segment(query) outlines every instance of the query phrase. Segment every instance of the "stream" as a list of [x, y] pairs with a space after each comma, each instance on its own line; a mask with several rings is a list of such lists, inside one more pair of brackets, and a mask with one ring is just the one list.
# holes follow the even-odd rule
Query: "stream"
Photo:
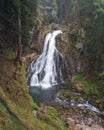
[[73, 99], [70, 99], [70, 100], [66, 98], [65, 99], [61, 99], [57, 96], [55, 100], [55, 102], [61, 105], [66, 105], [74, 107], [78, 108], [76, 107], [82, 107], [86, 109], [88, 109], [97, 113], [100, 114], [104, 115], [104, 111], [101, 111], [96, 107], [92, 105], [87, 101], [85, 100], [81, 97], [79, 97], [83, 99], [83, 103], [79, 103]]

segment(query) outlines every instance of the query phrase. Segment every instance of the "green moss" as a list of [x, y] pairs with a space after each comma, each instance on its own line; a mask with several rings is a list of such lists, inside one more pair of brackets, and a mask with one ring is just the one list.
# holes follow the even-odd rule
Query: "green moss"
[[54, 107], [49, 107], [48, 110], [48, 115], [53, 119], [51, 120], [55, 120], [59, 125], [60, 130], [66, 130], [66, 128], [63, 122], [59, 119], [58, 114], [56, 110], [57, 109], [52, 108]]
[[33, 100], [31, 96], [30, 97], [30, 101], [29, 101], [32, 108], [33, 109], [38, 110], [39, 108], [39, 107]]
[[74, 77], [75, 80], [77, 81], [81, 81], [83, 78], [84, 77], [80, 74], [76, 74]]
[[23, 130], [27, 130], [27, 128], [14, 116], [9, 112], [8, 113], [8, 109], [6, 108], [4, 103], [0, 100], [0, 128], [2, 128], [2, 130], [20, 130], [18, 129]]
[[57, 110], [52, 107], [49, 107], [48, 110], [48, 115], [55, 119], [57, 119], [58, 115], [57, 111], [55, 111]]
[[48, 107], [48, 114], [47, 114], [43, 112], [39, 113], [39, 118], [44, 121], [48, 123], [48, 124], [53, 126], [54, 127], [58, 130], [66, 130], [67, 129], [62, 121], [59, 119], [58, 114], [56, 110], [57, 109], [55, 109], [52, 107]]
[[66, 130], [66, 128], [63, 122], [59, 119], [58, 114], [56, 110], [57, 109], [52, 108], [54, 107], [49, 107], [48, 110], [48, 115], [53, 119], [51, 120], [56, 120], [56, 121], [59, 125], [60, 130]]
[[[24, 106], [16, 105], [17, 104], [7, 98], [5, 95], [5, 94], [1, 89], [0, 93], [0, 97], [4, 100], [1, 100], [4, 102], [5, 106], [6, 109], [7, 107], [8, 112], [19, 120], [19, 122], [23, 124], [27, 129], [32, 130], [36, 127], [37, 127], [36, 130], [48, 130], [49, 127], [51, 129], [49, 130], [53, 130], [55, 129], [51, 126], [46, 124], [48, 123], [46, 121], [46, 123], [39, 120], [35, 117], [34, 116], [32, 113], [32, 111], [31, 107], [28, 106], [28, 109], [25, 105], [25, 104], [24, 102]], [[7, 126], [6, 129], [3, 130], [7, 130]]]

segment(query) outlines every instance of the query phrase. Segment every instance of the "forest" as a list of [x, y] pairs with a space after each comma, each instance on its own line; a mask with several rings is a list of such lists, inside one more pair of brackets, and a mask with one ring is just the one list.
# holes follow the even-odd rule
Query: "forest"
[[[57, 130], [104, 130], [104, 0], [0, 0], [0, 67], [0, 130]], [[59, 64], [66, 64], [67, 62], [68, 69], [62, 70], [65, 79], [68, 72], [69, 73], [69, 77], [65, 83], [59, 84], [58, 93], [60, 93], [58, 97], [60, 103], [47, 104], [44, 107], [44, 103], [39, 103], [35, 101], [34, 96], [39, 94], [38, 89], [32, 90], [31, 86], [27, 87], [28, 85], [33, 72], [31, 72], [31, 77], [27, 71], [33, 71], [28, 67], [33, 63], [37, 62], [39, 58], [44, 51], [43, 43], [45, 44], [44, 40], [48, 33], [51, 32], [53, 37], [55, 30], [61, 30], [63, 33], [56, 36], [56, 46], [58, 51], [63, 55], [53, 61], [49, 60], [51, 62], [57, 61], [61, 60]], [[59, 75], [58, 68], [62, 68], [56, 62], [56, 70]], [[47, 71], [43, 70], [45, 71], [41, 72], [40, 77], [44, 76]], [[48, 93], [48, 91], [42, 90], [41, 94], [42, 93]], [[28, 84], [26, 77], [30, 76]], [[51, 59], [51, 53], [50, 51], [49, 59]], [[45, 60], [43, 57], [42, 65]], [[63, 57], [65, 57], [65, 63], [64, 62]], [[55, 79], [59, 80], [57, 76]], [[37, 71], [40, 71], [39, 67]], [[53, 94], [52, 91], [49, 93]], [[46, 54], [48, 55], [48, 50]]]

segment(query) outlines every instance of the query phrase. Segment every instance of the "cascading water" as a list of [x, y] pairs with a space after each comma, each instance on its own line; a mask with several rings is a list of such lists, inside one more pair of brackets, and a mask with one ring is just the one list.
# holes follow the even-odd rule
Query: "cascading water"
[[62, 32], [61, 30], [57, 30], [57, 31], [52, 32], [54, 33], [49, 33], [47, 34], [45, 39], [43, 51], [41, 55], [35, 60], [33, 60], [33, 61], [30, 65], [27, 72], [27, 81], [28, 85], [30, 88], [33, 87], [41, 87], [41, 89], [46, 90], [44, 89], [48, 89], [54, 86], [65, 82], [65, 80], [69, 78], [69, 74], [68, 67], [65, 61], [65, 59], [62, 54], [58, 51], [55, 45], [56, 41], [55, 42], [55, 37], [59, 34], [63, 33]]

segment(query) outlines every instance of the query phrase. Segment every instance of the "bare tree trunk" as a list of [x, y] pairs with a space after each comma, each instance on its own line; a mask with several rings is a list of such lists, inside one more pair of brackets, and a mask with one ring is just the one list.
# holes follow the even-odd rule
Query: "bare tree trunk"
[[19, 54], [19, 59], [21, 62], [22, 52], [22, 36], [21, 32], [22, 34], [21, 25], [21, 10], [19, 6], [18, 19], [18, 26], [19, 30], [18, 41], [18, 47], [19, 51], [18, 49], [19, 53], [18, 56]]
[[18, 14], [18, 45], [17, 52], [16, 61], [17, 61], [21, 62], [22, 54], [22, 36], [21, 32], [22, 34], [21, 23], [21, 9], [19, 5]]

